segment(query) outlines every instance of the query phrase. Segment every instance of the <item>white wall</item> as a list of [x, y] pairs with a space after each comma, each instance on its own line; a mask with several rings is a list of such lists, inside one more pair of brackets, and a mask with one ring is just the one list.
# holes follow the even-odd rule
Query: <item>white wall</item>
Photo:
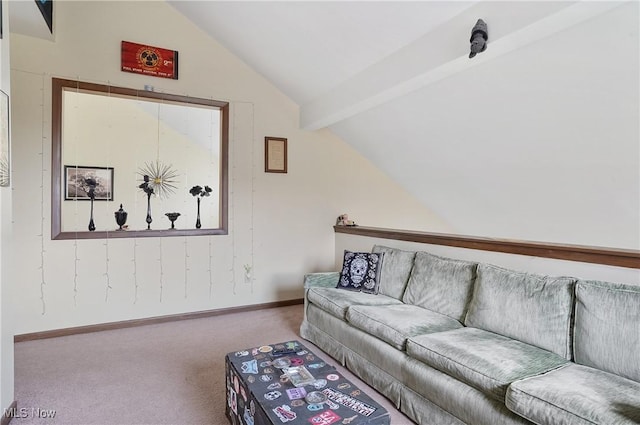
[[[13, 401], [14, 395], [14, 384], [12, 316], [11, 287], [10, 265], [12, 264], [12, 246], [11, 242], [12, 230], [12, 192], [10, 187], [0, 187], [0, 409], [8, 408]], [[0, 41], [0, 89], [11, 96], [9, 57], [10, 57], [8, 2], [2, 2], [2, 19], [3, 37]]]
[[[334, 236], [332, 227], [338, 214], [346, 212], [357, 221], [400, 227], [449, 231], [449, 227], [329, 131], [307, 132], [298, 129], [298, 106], [163, 2], [62, 2], [56, 2], [55, 42], [13, 34], [12, 39], [11, 75], [14, 94], [13, 110], [14, 164], [14, 212], [12, 248], [18, 260], [9, 280], [11, 302], [19, 307], [13, 316], [13, 331], [17, 334], [82, 325], [299, 298], [304, 273], [333, 269]], [[51, 76], [137, 88], [152, 84], [159, 91], [230, 101], [230, 232], [228, 236], [50, 241], [50, 156]], [[180, 51], [180, 80], [174, 81], [120, 72], [120, 41], [134, 41]], [[289, 174], [264, 174], [264, 136], [288, 137], [289, 144]], [[244, 279], [244, 265], [252, 266], [251, 279]]]
[[515, 270], [538, 274], [558, 276], [570, 276], [582, 279], [601, 280], [622, 283], [640, 284], [640, 270], [629, 268], [588, 263], [495, 252], [453, 247], [367, 237], [345, 234], [336, 234], [335, 255], [335, 265], [334, 270], [340, 270], [343, 260], [344, 250], [370, 252], [374, 245], [382, 245], [412, 251], [425, 251], [432, 254], [478, 262], [488, 263]]

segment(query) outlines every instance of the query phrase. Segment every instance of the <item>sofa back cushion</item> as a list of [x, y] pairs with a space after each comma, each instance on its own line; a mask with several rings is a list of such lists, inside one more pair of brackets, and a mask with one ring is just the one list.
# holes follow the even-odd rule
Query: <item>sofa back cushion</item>
[[480, 264], [473, 295], [465, 321], [465, 325], [482, 329], [509, 337], [553, 352], [568, 360], [572, 358], [570, 330], [571, 325], [575, 279], [568, 277], [554, 277], [532, 274], [510, 270], [487, 264]]
[[575, 362], [619, 375], [640, 382], [640, 285], [619, 284], [599, 281], [591, 281], [579, 280], [576, 285], [576, 302], [574, 336], [574, 348]]
[[393, 248], [383, 246], [375, 245], [372, 251], [374, 253], [380, 253], [384, 254], [384, 262], [382, 265], [379, 289], [379, 293], [385, 295], [398, 299], [402, 299], [411, 271], [414, 262], [415, 252], [409, 251], [405, 251]]
[[414, 261], [414, 266], [402, 302], [419, 306], [448, 316], [462, 322], [465, 316], [468, 304], [471, 297], [476, 273], [477, 263], [436, 256], [425, 252], [418, 252]]

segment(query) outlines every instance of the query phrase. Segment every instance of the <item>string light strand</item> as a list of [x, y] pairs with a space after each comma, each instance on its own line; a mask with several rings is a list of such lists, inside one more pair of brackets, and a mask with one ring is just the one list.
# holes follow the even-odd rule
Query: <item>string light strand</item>
[[212, 259], [213, 257], [212, 240], [212, 236], [209, 236], [208, 241], [208, 262], [209, 284], [209, 299], [212, 299], [213, 283]]
[[163, 243], [162, 245], [163, 238], [159, 238], [159, 272], [160, 270], [159, 283], [160, 295], [159, 300], [160, 298], [160, 303], [162, 303], [163, 295], [163, 289], [164, 281], [163, 283], [164, 278], [163, 265], [162, 256], [163, 258]]
[[[77, 196], [74, 202], [74, 229], [75, 233], [74, 244], [74, 286], [73, 290], [74, 294], [74, 306], [77, 307], [77, 299], [79, 291], [78, 284], [78, 264], [80, 260], [78, 253], [78, 245], [79, 213], [78, 208], [79, 202]], [[77, 130], [74, 134], [73, 147], [74, 163], [78, 164], [78, 134]], [[75, 110], [74, 112], [77, 116], [78, 108], [77, 96], [75, 96], [75, 101], [73, 107]], [[79, 88], [78, 90], [79, 82], [78, 77], [76, 77], [76, 95], [78, 94]], [[76, 173], [77, 171], [77, 164], [76, 166]]]
[[188, 297], [188, 280], [189, 264], [188, 266], [189, 257], [187, 241], [187, 239], [185, 236], [184, 241], [184, 294], [184, 298], [187, 299]]
[[41, 213], [40, 232], [39, 236], [41, 240], [41, 263], [40, 267], [41, 275], [40, 291], [41, 295], [40, 300], [41, 300], [42, 310], [41, 314], [44, 316], [46, 313], [45, 288], [46, 284], [45, 275], [45, 243], [44, 234], [45, 212], [44, 200], [45, 198], [45, 172], [46, 172], [44, 155], [45, 149], [45, 142], [46, 138], [45, 133], [45, 110], [44, 106], [45, 102], [45, 94], [44, 90], [45, 82], [45, 75], [43, 75], [43, 79], [41, 91], [42, 94], [40, 107], [42, 112], [41, 121], [41, 150], [39, 154], [41, 159], [41, 183], [40, 187], [41, 191]]
[[[190, 258], [188, 246], [188, 239], [185, 235], [184, 240], [184, 254], [185, 258], [184, 273], [184, 298], [188, 299], [188, 275], [190, 270], [189, 265]], [[188, 140], [188, 131], [190, 123], [189, 120], [189, 113], [185, 112], [184, 116], [183, 137]], [[189, 167], [185, 167], [183, 191], [186, 192], [189, 185], [189, 172], [188, 174]], [[188, 142], [184, 151], [184, 157], [190, 158], [191, 152], [191, 144]], [[187, 204], [188, 198], [186, 195], [183, 199], [183, 210], [187, 211]]]
[[[107, 229], [106, 235], [106, 239], [104, 244], [105, 248], [105, 285], [106, 283], [105, 292], [105, 302], [108, 302], [109, 294], [111, 289], [110, 276], [109, 269], [110, 271], [109, 238], [109, 232]], [[111, 163], [111, 142], [107, 146], [107, 164]], [[111, 121], [108, 124], [108, 133], [112, 134], [113, 125]], [[108, 97], [110, 97], [111, 93], [110, 91], [111, 87], [110, 81], [107, 82], [108, 90]]]
[[73, 294], [74, 302], [74, 306], [77, 307], [78, 284], [78, 262], [80, 261], [78, 257], [77, 229], [76, 232], [76, 238], [74, 241], [74, 258], [75, 256], [74, 263], [74, 285], [73, 289], [74, 295]]
[[[231, 186], [229, 199], [231, 204], [231, 216], [229, 219], [229, 224], [231, 231], [231, 248], [232, 256], [230, 268], [232, 285], [233, 291], [233, 295], [236, 295], [236, 286], [235, 263], [236, 258], [235, 241], [236, 236], [235, 227], [236, 216], [235, 211], [235, 187], [237, 171], [236, 173], [235, 147], [236, 143], [230, 143], [229, 149], [229, 153], [232, 166]], [[235, 137], [237, 133], [236, 121], [236, 106], [233, 104], [233, 133]]]
[[254, 259], [254, 207], [255, 191], [256, 169], [255, 146], [255, 142], [254, 107], [253, 103], [250, 103], [251, 117], [251, 156], [252, 160], [251, 169], [251, 200], [250, 235], [251, 235], [250, 254], [251, 263], [250, 268], [250, 277], [249, 277], [251, 288], [251, 295], [254, 291], [255, 270]]
[[137, 303], [138, 299], [138, 287], [139, 289], [137, 274], [137, 249], [138, 245], [137, 243], [137, 239], [134, 234], [133, 257], [133, 264], [134, 270], [133, 270], [134, 292], [134, 299], [133, 304], [135, 305]]
[[[107, 238], [104, 244], [106, 257], [105, 271], [104, 275], [105, 275], [106, 286], [105, 291], [105, 302], [108, 302], [109, 292], [112, 288], [110, 284], [109, 263], [110, 263], [109, 252], [109, 240], [107, 235]], [[108, 236], [108, 231], [107, 234]]]
[[[133, 304], [135, 305], [138, 300], [138, 295], [139, 285], [137, 272], [138, 268], [137, 259], [137, 254], [138, 242], [137, 233], [134, 232], [133, 257], [133, 269], [134, 299]], [[133, 217], [138, 217], [138, 196], [134, 196]], [[135, 166], [134, 170], [139, 170], [139, 164], [138, 159], [141, 153], [138, 151], [135, 156]], [[134, 179], [138, 177], [135, 171], [131, 174]], [[134, 118], [137, 122], [138, 117], [134, 114]], [[136, 121], [136, 127], [140, 126]], [[140, 102], [139, 98], [137, 98], [137, 102]], [[140, 149], [139, 147], [136, 149]]]

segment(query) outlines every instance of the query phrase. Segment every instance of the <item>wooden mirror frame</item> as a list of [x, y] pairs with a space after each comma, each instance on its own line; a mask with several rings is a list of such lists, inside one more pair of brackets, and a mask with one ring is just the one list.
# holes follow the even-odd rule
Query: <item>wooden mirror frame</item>
[[[56, 78], [52, 78], [52, 143], [51, 166], [51, 240], [120, 238], [214, 235], [228, 235], [228, 166], [229, 144], [229, 106], [228, 102], [140, 90]], [[63, 92], [65, 88], [122, 95], [138, 98], [208, 106], [218, 108], [221, 114], [220, 167], [219, 206], [220, 227], [216, 228], [159, 230], [138, 230], [116, 231], [114, 226], [114, 231], [62, 231], [63, 164], [62, 163], [62, 108]]]

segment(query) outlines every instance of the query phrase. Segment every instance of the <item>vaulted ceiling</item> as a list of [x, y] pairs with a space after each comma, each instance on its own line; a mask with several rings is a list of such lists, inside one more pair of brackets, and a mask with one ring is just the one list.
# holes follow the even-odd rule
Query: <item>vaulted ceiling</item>
[[[310, 130], [328, 127], [364, 155], [460, 233], [640, 249], [640, 184], [638, 56], [638, 2], [419, 1], [415, 2], [212, 2], [170, 1], [176, 9], [250, 65], [300, 105], [300, 126]], [[470, 31], [479, 17], [488, 22], [489, 48], [472, 59], [468, 59]]]
[[[169, 4], [280, 89], [300, 106], [300, 126], [311, 131], [328, 127], [447, 222], [457, 233], [640, 249], [640, 115], [638, 2], [544, 1], [333, 1], [201, 1], [175, 0]], [[468, 58], [470, 32], [479, 17], [488, 24], [489, 42], [487, 50], [472, 59]]]
[[436, 4], [428, 2], [213, 2], [169, 1], [175, 8], [279, 87], [286, 94], [299, 104], [304, 105], [314, 100], [439, 26], [473, 5], [473, 2], [440, 2]]

